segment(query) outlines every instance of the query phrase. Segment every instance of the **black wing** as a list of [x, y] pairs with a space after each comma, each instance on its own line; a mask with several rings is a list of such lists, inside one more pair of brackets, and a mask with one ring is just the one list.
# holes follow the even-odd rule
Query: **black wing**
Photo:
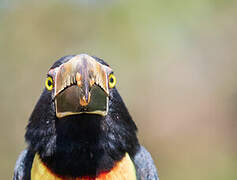
[[136, 169], [137, 175], [138, 180], [159, 180], [158, 173], [157, 175], [157, 170], [154, 163], [152, 158], [149, 152], [142, 146], [140, 146], [140, 148], [136, 155], [135, 154], [134, 161]]
[[30, 173], [33, 160], [34, 156], [34, 153], [30, 151], [27, 149], [23, 151], [22, 151], [17, 161], [15, 166], [13, 180], [30, 180]]

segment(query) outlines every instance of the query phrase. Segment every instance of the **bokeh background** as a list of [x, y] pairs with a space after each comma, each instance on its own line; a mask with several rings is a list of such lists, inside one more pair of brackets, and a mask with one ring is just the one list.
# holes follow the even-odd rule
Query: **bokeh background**
[[0, 180], [12, 179], [14, 165], [19, 153], [27, 146], [24, 142], [25, 127], [31, 112], [43, 88], [47, 71], [54, 61], [64, 55], [86, 53], [100, 57], [106, 60], [114, 68], [118, 81], [117, 86], [129, 110], [139, 129], [140, 142], [145, 145], [151, 153], [158, 168], [160, 180], [237, 180], [237, 174], [237, 67], [237, 2], [233, 0], [148, 0], [144, 1], [94, 0], [53, 0], [49, 1], [15, 0], [0, 0], [0, 122]]

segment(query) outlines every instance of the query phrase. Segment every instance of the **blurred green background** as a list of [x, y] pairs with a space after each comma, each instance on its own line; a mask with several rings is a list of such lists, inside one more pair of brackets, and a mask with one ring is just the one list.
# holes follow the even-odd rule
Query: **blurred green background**
[[0, 0], [0, 112], [1, 116], [0, 137], [0, 179], [12, 179], [14, 165], [19, 153], [27, 146], [24, 142], [25, 127], [34, 106], [42, 91], [47, 71], [54, 61], [64, 55], [86, 53], [100, 57], [106, 60], [114, 68], [118, 81], [117, 86], [129, 110], [139, 129], [140, 142], [145, 145], [152, 155], [158, 168], [160, 180], [224, 180], [237, 180], [237, 174], [237, 67], [237, 2], [229, 0], [149, 0], [145, 1], [93, 0], [53, 0], [49, 1], [11, 0]]

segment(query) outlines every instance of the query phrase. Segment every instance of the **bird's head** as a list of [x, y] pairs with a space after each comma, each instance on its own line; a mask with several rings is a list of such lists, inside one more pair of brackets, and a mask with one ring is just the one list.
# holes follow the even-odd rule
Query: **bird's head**
[[[64, 165], [66, 162], [70, 164], [76, 168], [80, 162], [85, 166], [85, 174], [90, 174], [94, 167], [98, 167], [98, 161], [103, 168], [108, 168], [113, 166], [114, 162], [122, 158], [127, 151], [132, 157], [137, 150], [139, 144], [137, 139], [136, 132], [137, 128], [115, 86], [116, 80], [112, 69], [101, 59], [84, 54], [78, 55], [66, 56], [56, 61], [48, 71], [43, 92], [38, 101], [31, 115], [25, 136], [27, 142], [30, 150], [39, 153], [40, 157], [47, 163], [53, 165], [57, 159], [56, 171], [61, 174], [74, 174], [79, 175], [77, 171], [71, 172], [73, 168], [66, 169]], [[77, 158], [77, 164], [73, 164], [72, 158]], [[83, 163], [88, 161], [88, 165]]]
[[116, 81], [113, 71], [109, 66], [101, 62], [99, 62], [94, 58], [86, 54], [82, 54], [80, 55], [76, 55], [66, 62], [56, 67], [50, 69], [47, 75], [45, 85], [47, 90], [50, 91], [55, 105], [55, 109], [57, 118], [61, 118], [67, 116], [86, 113], [87, 114], [97, 114], [105, 117], [108, 113], [109, 90], [115, 87]]

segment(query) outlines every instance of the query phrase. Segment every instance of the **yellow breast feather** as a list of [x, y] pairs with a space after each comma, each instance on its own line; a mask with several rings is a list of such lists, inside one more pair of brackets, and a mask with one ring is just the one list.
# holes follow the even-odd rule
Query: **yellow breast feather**
[[114, 167], [108, 172], [104, 172], [93, 178], [91, 177], [84, 177], [70, 178], [72, 177], [64, 178], [58, 176], [51, 171], [41, 160], [38, 154], [35, 155], [32, 166], [31, 173], [31, 180], [136, 180], [136, 171], [133, 163], [128, 154], [129, 153], [126, 153], [122, 160], [116, 163]]

